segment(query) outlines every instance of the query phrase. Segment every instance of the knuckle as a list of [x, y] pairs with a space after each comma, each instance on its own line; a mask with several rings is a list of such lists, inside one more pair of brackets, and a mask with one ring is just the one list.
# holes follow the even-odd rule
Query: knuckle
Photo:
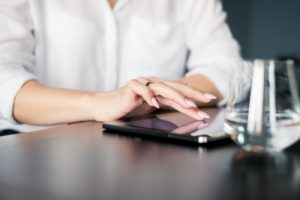
[[147, 79], [143, 77], [137, 77], [139, 78], [135, 79], [141, 83], [145, 82]]
[[155, 81], [159, 81], [160, 79], [158, 77], [154, 76], [151, 76], [147, 78], [150, 80]]
[[128, 86], [131, 87], [135, 87], [137, 84], [137, 80], [133, 79], [129, 81]]

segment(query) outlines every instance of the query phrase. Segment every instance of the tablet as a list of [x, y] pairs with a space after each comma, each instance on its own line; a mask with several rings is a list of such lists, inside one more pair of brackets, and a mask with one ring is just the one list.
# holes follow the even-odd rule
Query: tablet
[[199, 121], [187, 116], [187, 115], [177, 112], [172, 112], [156, 113], [149, 115], [141, 117], [129, 118], [130, 119], [116, 121], [102, 124], [105, 130], [105, 132], [112, 133], [123, 134], [135, 136], [151, 138], [166, 141], [179, 142], [181, 143], [201, 145], [216, 143], [224, 143], [231, 142], [230, 137], [223, 132], [224, 116], [224, 110], [217, 108], [206, 108], [202, 110], [210, 115], [210, 119], [206, 120]]

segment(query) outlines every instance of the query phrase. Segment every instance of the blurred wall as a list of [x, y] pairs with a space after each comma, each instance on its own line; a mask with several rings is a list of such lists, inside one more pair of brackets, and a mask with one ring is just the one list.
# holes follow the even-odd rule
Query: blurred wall
[[240, 43], [242, 48], [242, 53], [244, 57], [249, 59], [254, 58], [272, 58], [280, 56], [289, 56], [291, 55], [300, 57], [300, 0], [223, 0], [224, 9], [228, 14], [228, 22], [235, 37]]

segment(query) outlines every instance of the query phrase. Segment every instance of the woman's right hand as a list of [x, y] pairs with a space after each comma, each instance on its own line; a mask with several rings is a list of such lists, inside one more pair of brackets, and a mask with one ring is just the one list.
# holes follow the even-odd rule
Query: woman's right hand
[[[148, 87], [143, 84], [139, 81], [135, 79], [133, 79], [125, 86], [117, 89], [110, 92], [96, 94], [94, 97], [94, 103], [91, 109], [93, 114], [94, 119], [98, 121], [112, 121], [117, 120], [127, 115], [133, 111], [139, 108], [145, 102], [151, 107], [159, 109], [159, 104], [157, 100], [154, 95], [153, 91]], [[146, 108], [149, 110], [149, 107]]]
[[[98, 121], [113, 121], [132, 114], [132, 112], [146, 108], [145, 113], [152, 112], [151, 107], [155, 109], [159, 109], [160, 105], [165, 106], [169, 106], [180, 112], [184, 113], [198, 120], [209, 118], [207, 114], [198, 109], [194, 101], [210, 102], [212, 99], [205, 97], [204, 93], [189, 86], [182, 83], [161, 80], [157, 78], [155, 80], [152, 78], [139, 78], [131, 80], [126, 86], [107, 93], [96, 94], [94, 103], [92, 108], [93, 118]], [[151, 86], [146, 86], [147, 82], [151, 82]], [[145, 107], [145, 103], [149, 105]]]

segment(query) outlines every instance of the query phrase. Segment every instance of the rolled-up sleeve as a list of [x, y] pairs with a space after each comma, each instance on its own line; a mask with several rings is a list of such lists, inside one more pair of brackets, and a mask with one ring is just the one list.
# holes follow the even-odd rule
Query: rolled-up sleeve
[[187, 64], [188, 72], [185, 76], [190, 76], [196, 74], [201, 74], [206, 76], [214, 83], [221, 94], [223, 95], [224, 99], [220, 104], [221, 106], [225, 103], [229, 93], [231, 80], [237, 70], [242, 70], [243, 64], [240, 54], [239, 46], [232, 36], [226, 21], [226, 15], [219, 0], [194, 0], [187, 19], [187, 44], [189, 51], [189, 58]]
[[35, 79], [35, 76], [29, 72], [33, 69], [34, 63], [34, 57], [33, 53], [34, 49], [34, 38], [32, 32], [32, 21], [30, 15], [28, 0], [0, 0], [0, 118], [8, 120], [11, 122], [15, 122], [12, 114], [15, 97], [21, 88], [28, 80]]

